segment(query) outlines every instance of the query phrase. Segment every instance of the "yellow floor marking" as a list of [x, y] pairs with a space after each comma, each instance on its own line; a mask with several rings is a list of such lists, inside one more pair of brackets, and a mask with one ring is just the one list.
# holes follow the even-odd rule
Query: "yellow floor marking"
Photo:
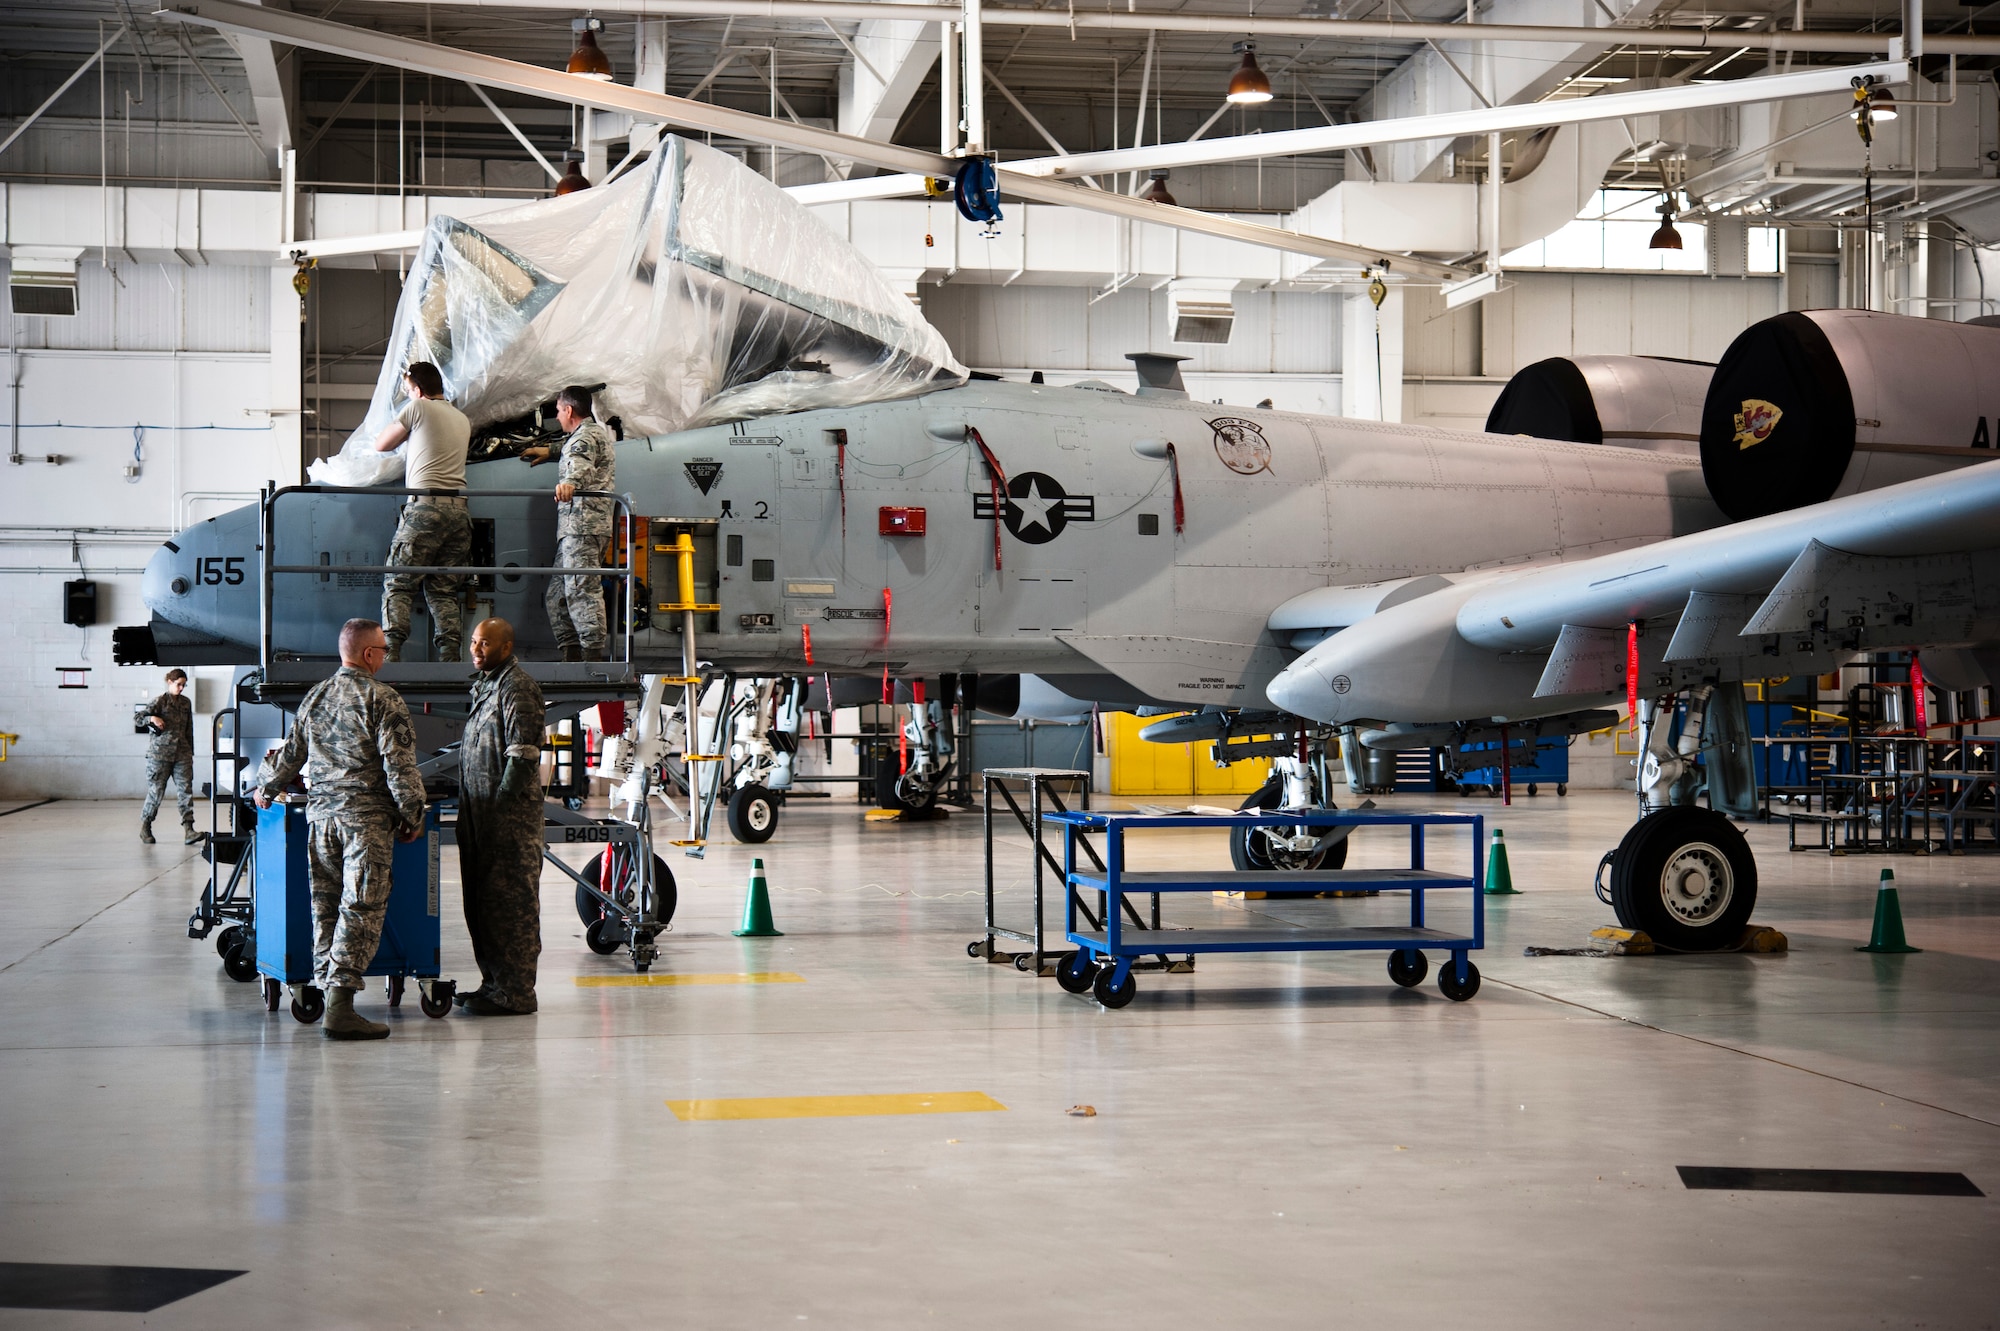
[[782, 972], [752, 973], [625, 974], [621, 975], [581, 975], [574, 978], [577, 987], [633, 987], [786, 983], [805, 983], [804, 977], [796, 973]]
[[983, 1092], [821, 1096], [669, 1101], [665, 1102], [680, 1121], [715, 1121], [1004, 1111], [1007, 1107]]

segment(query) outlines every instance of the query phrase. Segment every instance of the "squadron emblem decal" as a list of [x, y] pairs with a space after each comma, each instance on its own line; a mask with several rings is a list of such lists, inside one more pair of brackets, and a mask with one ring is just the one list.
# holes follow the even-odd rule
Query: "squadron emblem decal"
[[1782, 418], [1783, 410], [1775, 404], [1759, 399], [1747, 399], [1742, 402], [1740, 410], [1734, 414], [1735, 438], [1741, 451], [1766, 441]]
[[1231, 471], [1244, 475], [1252, 475], [1270, 470], [1271, 448], [1259, 425], [1248, 419], [1224, 417], [1209, 422], [1214, 435], [1214, 446], [1218, 457]]
[[719, 479], [723, 468], [721, 463], [710, 460], [697, 460], [684, 463], [685, 473], [692, 484], [705, 496], [710, 493], [711, 489]]
[[[1069, 496], [1058, 481], [1044, 473], [1022, 472], [1009, 478], [1002, 519], [1008, 532], [1026, 544], [1043, 544], [1054, 540], [1071, 521], [1090, 522], [1095, 518], [1095, 496]], [[973, 495], [975, 520], [991, 520], [995, 517], [993, 497], [989, 492]]]

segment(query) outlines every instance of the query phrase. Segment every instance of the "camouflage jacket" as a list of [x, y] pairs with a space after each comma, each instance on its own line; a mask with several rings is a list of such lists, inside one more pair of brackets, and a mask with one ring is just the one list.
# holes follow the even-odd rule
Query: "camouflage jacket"
[[[544, 701], [539, 685], [513, 657], [496, 670], [478, 672], [473, 681], [471, 710], [463, 731], [460, 772], [462, 794], [466, 799], [493, 800], [501, 798], [500, 785], [508, 758], [539, 759], [544, 736]], [[531, 790], [519, 798], [524, 805], [539, 806], [539, 791]]]
[[168, 690], [149, 703], [145, 715], [158, 716], [164, 724], [160, 730], [151, 732], [147, 756], [156, 763], [171, 763], [193, 756], [194, 750], [192, 701], [184, 694], [178, 696]]
[[316, 823], [338, 816], [393, 816], [406, 826], [419, 825], [426, 802], [415, 755], [413, 727], [406, 703], [393, 689], [360, 670], [345, 666], [308, 692], [301, 703], [290, 736], [278, 752], [266, 758], [258, 774], [260, 789], [274, 799], [303, 769], [309, 791], [308, 818]]
[[[594, 421], [585, 421], [567, 439], [560, 449], [560, 482], [567, 482], [582, 490], [613, 490], [615, 486], [615, 446], [612, 434], [607, 427]], [[613, 531], [613, 505], [610, 499], [577, 497], [558, 504], [558, 536], [592, 535], [608, 537]]]

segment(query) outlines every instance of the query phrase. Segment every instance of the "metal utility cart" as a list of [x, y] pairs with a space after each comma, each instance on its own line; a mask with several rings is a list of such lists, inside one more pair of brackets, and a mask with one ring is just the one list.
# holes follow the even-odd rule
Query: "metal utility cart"
[[[1389, 977], [1404, 988], [1420, 984], [1429, 969], [1425, 949], [1450, 953], [1439, 974], [1439, 989], [1450, 999], [1464, 1002], [1477, 992], [1480, 975], [1467, 954], [1483, 947], [1483, 818], [1477, 815], [1291, 810], [1248, 811], [1236, 814], [1149, 814], [1074, 810], [1043, 814], [1043, 820], [1063, 826], [1068, 941], [1077, 947], [1057, 964], [1056, 979], [1069, 993], [1091, 993], [1108, 1008], [1127, 1006], [1137, 991], [1131, 972], [1138, 957], [1161, 950], [1159, 935], [1144, 930], [1135, 941], [1122, 926], [1121, 909], [1128, 894], [1209, 893], [1270, 887], [1276, 875], [1269, 872], [1224, 870], [1128, 871], [1124, 836], [1128, 831], [1175, 828], [1230, 830], [1272, 825], [1317, 827], [1407, 827], [1411, 836], [1408, 866], [1284, 872], [1285, 886], [1317, 891], [1409, 893], [1408, 925], [1211, 928], [1172, 931], [1170, 950], [1176, 953], [1387, 950]], [[1434, 827], [1470, 829], [1470, 871], [1456, 872], [1429, 867], [1425, 834]], [[1439, 890], [1462, 891], [1470, 897], [1471, 928], [1468, 934], [1426, 925], [1426, 893]], [[1105, 893], [1104, 929], [1077, 929], [1078, 888]], [[1082, 834], [1095, 832], [1103, 834], [1103, 871], [1079, 869], [1078, 846]]]

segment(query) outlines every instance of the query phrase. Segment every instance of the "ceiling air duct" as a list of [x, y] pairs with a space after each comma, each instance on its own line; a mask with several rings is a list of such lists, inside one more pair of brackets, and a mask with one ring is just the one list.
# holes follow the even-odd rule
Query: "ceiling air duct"
[[1199, 281], [1188, 282], [1176, 280], [1168, 285], [1169, 304], [1168, 317], [1171, 342], [1187, 344], [1226, 344], [1230, 339], [1234, 320], [1233, 297], [1234, 281], [1204, 283]]

